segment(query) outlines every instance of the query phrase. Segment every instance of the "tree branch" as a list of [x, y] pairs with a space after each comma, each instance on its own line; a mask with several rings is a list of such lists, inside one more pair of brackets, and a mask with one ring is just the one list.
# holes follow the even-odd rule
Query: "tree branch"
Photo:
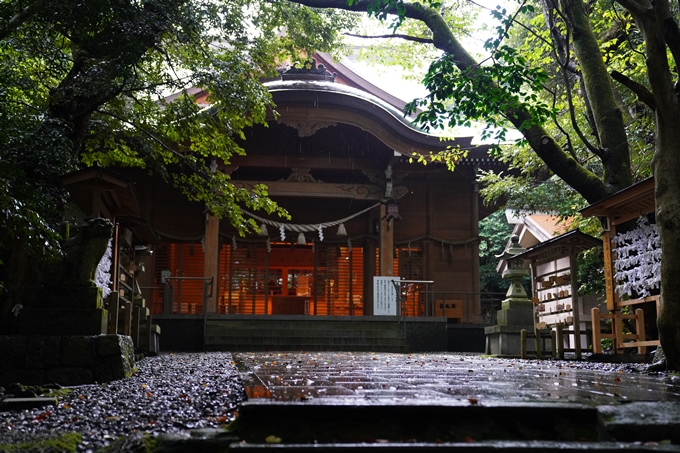
[[648, 9], [639, 3], [635, 0], [614, 0], [618, 3], [625, 8], [634, 16], [641, 16], [647, 13]]
[[624, 86], [634, 93], [640, 101], [649, 107], [652, 111], [656, 111], [656, 105], [653, 94], [643, 85], [631, 79], [618, 71], [612, 71], [611, 74], [612, 79]]
[[601, 158], [604, 158], [604, 154], [602, 150], [591, 144], [578, 125], [575, 115], [575, 109], [572, 96], [571, 84], [565, 69], [561, 67], [561, 70], [563, 77], [568, 104], [571, 123], [574, 130], [582, 142], [590, 152]]
[[346, 36], [362, 38], [363, 39], [382, 39], [397, 38], [409, 41], [412, 41], [425, 44], [433, 44], [433, 40], [428, 38], [421, 38], [408, 35], [400, 34], [377, 35], [373, 35], [369, 36], [350, 33], [345, 33]]
[[208, 175], [199, 168], [196, 163], [189, 159], [188, 156], [173, 149], [154, 134], [138, 124], [105, 110], [99, 109], [94, 110], [99, 114], [109, 116], [136, 129], [141, 132], [165, 150], [177, 158], [180, 164], [184, 163], [194, 172], [205, 179], [208, 179]]
[[662, 28], [662, 32], [664, 40], [675, 60], [676, 72], [679, 71], [677, 67], [680, 63], [680, 29], [678, 28], [678, 24], [671, 10], [667, 0], [658, 0], [654, 2], [654, 7], [658, 23]]
[[[619, 184], [610, 187], [597, 176], [574, 160], [550, 135], [544, 128], [538, 125], [528, 110], [521, 107], [507, 109], [505, 117], [522, 133], [533, 150], [555, 174], [580, 193], [591, 203], [599, 200], [614, 190], [622, 188]], [[421, 4], [402, 3], [404, 17], [421, 21], [433, 32], [433, 45], [439, 49], [454, 57], [455, 64], [460, 71], [469, 72], [479, 66], [477, 62], [456, 38], [444, 19], [436, 10], [422, 6]], [[366, 12], [371, 0], [354, 0], [351, 5], [345, 0], [289, 0], [292, 2], [315, 8], [330, 8]], [[499, 86], [490, 81], [488, 89], [492, 91], [502, 90]], [[387, 12], [393, 15], [399, 14], [395, 8]]]
[[25, 8], [12, 17], [7, 23], [6, 26], [0, 29], [0, 40], [5, 39], [10, 33], [16, 29], [28, 19], [35, 14], [37, 10], [45, 4], [48, 0], [36, 0]]

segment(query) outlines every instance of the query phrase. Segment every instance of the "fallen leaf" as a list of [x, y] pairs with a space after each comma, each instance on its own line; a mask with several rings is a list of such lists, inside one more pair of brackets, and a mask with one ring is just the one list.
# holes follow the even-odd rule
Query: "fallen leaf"
[[277, 444], [281, 442], [282, 440], [281, 438], [274, 435], [270, 435], [265, 438], [265, 442], [268, 443], [273, 444]]
[[478, 403], [478, 400], [475, 398], [468, 398], [469, 403], [474, 405]]
[[42, 421], [44, 420], [52, 414], [52, 412], [51, 411], [47, 411], [37, 416], [32, 420], [37, 421]]
[[467, 435], [464, 439], [464, 441], [469, 443], [476, 442], [476, 440], [468, 436]]

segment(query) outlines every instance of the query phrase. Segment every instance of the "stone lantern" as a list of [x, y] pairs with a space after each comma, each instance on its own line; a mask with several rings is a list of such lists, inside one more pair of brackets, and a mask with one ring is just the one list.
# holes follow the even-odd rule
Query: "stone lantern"
[[526, 250], [519, 245], [519, 238], [516, 234], [511, 239], [511, 245], [497, 258], [506, 261], [508, 267], [502, 272], [502, 277], [510, 280], [511, 284], [506, 294], [506, 298], [502, 301], [501, 310], [497, 310], [496, 325], [485, 327], [486, 343], [486, 354], [499, 357], [520, 357], [521, 349], [521, 331], [524, 330], [533, 332], [534, 323], [533, 304], [528, 298], [527, 294], [522, 284], [522, 279], [530, 273], [529, 269], [524, 268], [522, 258], [514, 258]]
[[529, 275], [530, 270], [524, 267], [522, 259], [512, 259], [527, 250], [519, 245], [519, 237], [516, 235], [511, 235], [511, 245], [501, 255], [497, 255], [496, 258], [507, 261], [507, 268], [502, 272], [502, 277], [510, 280], [511, 284], [506, 294], [506, 298], [503, 302], [505, 308], [506, 301], [528, 301], [528, 296], [521, 282], [524, 277]]

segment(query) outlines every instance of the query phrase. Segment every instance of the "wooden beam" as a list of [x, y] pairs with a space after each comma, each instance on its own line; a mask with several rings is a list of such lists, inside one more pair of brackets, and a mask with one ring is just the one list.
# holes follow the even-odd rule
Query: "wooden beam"
[[[382, 200], [385, 191], [376, 185], [364, 184], [337, 184], [318, 182], [271, 181], [244, 181], [234, 180], [233, 183], [236, 187], [244, 188], [250, 190], [257, 184], [262, 184], [268, 187], [269, 196], [310, 197], [337, 198], [349, 198], [365, 200]], [[404, 186], [399, 186], [393, 189], [393, 196], [398, 198], [409, 190]]]

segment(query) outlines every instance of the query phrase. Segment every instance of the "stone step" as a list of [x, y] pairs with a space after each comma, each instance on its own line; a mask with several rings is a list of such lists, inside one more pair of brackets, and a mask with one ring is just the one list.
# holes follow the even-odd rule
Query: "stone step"
[[[463, 448], [467, 445], [474, 444], [476, 452], [504, 450], [509, 451], [579, 451], [583, 449], [605, 451], [652, 451], [651, 447], [668, 451], [680, 451], [678, 425], [680, 404], [676, 403], [635, 403], [613, 406], [598, 406], [574, 403], [540, 402], [511, 402], [499, 400], [482, 405], [465, 403], [454, 405], [424, 404], [391, 404], [375, 405], [323, 402], [284, 402], [264, 400], [252, 400], [241, 405], [234, 432], [241, 440], [238, 448], [259, 450], [261, 446], [271, 446], [272, 436], [280, 439], [282, 449], [333, 449], [339, 445], [385, 450], [390, 443], [397, 449], [416, 449], [414, 443], [421, 447], [445, 449], [444, 444]], [[641, 418], [640, 414], [650, 414], [650, 420]]]
[[352, 318], [348, 317], [318, 316], [292, 316], [278, 317], [274, 315], [268, 316], [259, 316], [255, 319], [249, 319], [245, 315], [242, 320], [234, 316], [227, 318], [208, 318], [208, 324], [214, 323], [234, 326], [256, 324], [271, 326], [308, 325], [312, 328], [319, 325], [330, 324], [348, 327], [364, 326], [379, 327], [391, 327], [401, 325], [401, 322], [395, 320], [395, 318], [390, 318], [384, 321], [380, 320], [376, 321], [374, 316], [370, 320], [360, 317], [356, 317]]
[[245, 337], [249, 338], [254, 337], [319, 337], [332, 338], [336, 337], [357, 338], [402, 338], [402, 331], [397, 329], [391, 330], [380, 330], [362, 329], [358, 330], [340, 329], [328, 329], [324, 330], [314, 329], [284, 329], [280, 328], [272, 329], [251, 329], [229, 328], [208, 325], [206, 329], [206, 335], [210, 337], [215, 337], [234, 338]]
[[286, 336], [288, 337], [265, 336], [248, 338], [246, 337], [216, 337], [208, 336], [205, 340], [205, 344], [267, 344], [271, 345], [282, 344], [287, 344], [310, 345], [314, 344], [333, 345], [350, 345], [371, 344], [375, 345], [390, 344], [402, 344], [401, 339], [389, 338], [354, 338], [330, 337]]
[[[599, 406], [590, 404], [547, 402], [512, 402], [499, 400], [482, 405], [463, 403], [457, 405], [392, 403], [379, 405], [306, 402], [278, 402], [252, 400], [240, 406], [238, 418], [229, 431], [222, 429], [202, 429], [180, 434], [162, 434], [154, 438], [154, 451], [161, 453], [188, 451], [196, 453], [298, 451], [342, 453], [381, 452], [430, 452], [455, 451], [459, 453], [519, 453], [530, 452], [581, 453], [585, 451], [603, 453], [660, 452], [680, 452], [680, 403], [658, 401]], [[112, 445], [111, 451], [125, 451], [122, 446], [134, 445], [133, 439], [120, 439]], [[144, 445], [140, 433], [136, 433], [139, 444]]]
[[[602, 453], [680, 451], [680, 446], [674, 445], [635, 444], [612, 441], [596, 442], [576, 441], [570, 442], [543, 440], [529, 441], [509, 440], [465, 442], [386, 442], [385, 439], [375, 438], [369, 442], [292, 444], [284, 443], [257, 443], [241, 442], [238, 436], [223, 429], [201, 429], [193, 431], [189, 434], [183, 433], [162, 434], [154, 438], [154, 448], [157, 453], [191, 452], [195, 453], [240, 452], [311, 451], [317, 453], [328, 452], [332, 453], [393, 452], [433, 452], [454, 451], [458, 453], [518, 453], [529, 452], [582, 453], [587, 450]], [[145, 447], [144, 440], [141, 433], [135, 433], [118, 440], [110, 447], [111, 451], [121, 451], [131, 445], [139, 445], [139, 452]]]
[[408, 347], [403, 337], [401, 326], [395, 322], [339, 320], [318, 319], [314, 322], [286, 319], [230, 320], [207, 320], [204, 346], [207, 351], [255, 351], [278, 350], [346, 351], [408, 352]]
[[322, 344], [289, 344], [285, 343], [269, 344], [239, 344], [219, 343], [205, 344], [205, 350], [212, 352], [220, 351], [229, 352], [237, 352], [292, 351], [314, 351], [371, 352], [408, 353], [408, 346], [400, 343], [379, 345], [371, 344], [340, 345]]

